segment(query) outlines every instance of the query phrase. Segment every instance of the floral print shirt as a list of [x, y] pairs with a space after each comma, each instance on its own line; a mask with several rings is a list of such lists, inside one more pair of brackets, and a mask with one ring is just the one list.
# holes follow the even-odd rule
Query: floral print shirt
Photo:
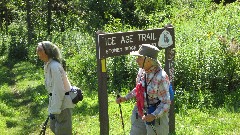
[[[146, 73], [147, 90], [149, 102], [150, 105], [152, 105], [156, 104], [159, 100], [162, 101], [158, 105], [156, 109], [152, 114], [157, 118], [161, 117], [164, 113], [168, 113], [168, 112], [170, 108], [171, 100], [170, 101], [169, 86], [170, 84], [168, 76], [164, 70], [157, 66], [158, 67], [151, 67], [148, 71], [144, 71], [146, 70], [140, 68], [136, 79], [136, 84], [138, 83], [142, 83], [142, 86], [146, 86], [145, 83], [145, 79], [144, 77]], [[126, 95], [126, 99], [128, 100], [135, 97], [136, 96], [135, 91], [135, 87], [133, 90]], [[147, 107], [146, 97], [146, 93], [144, 91], [144, 106]]]

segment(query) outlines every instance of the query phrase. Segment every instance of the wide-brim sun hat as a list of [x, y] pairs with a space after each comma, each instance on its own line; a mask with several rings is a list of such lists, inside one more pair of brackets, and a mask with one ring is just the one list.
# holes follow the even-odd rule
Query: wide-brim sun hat
[[160, 63], [157, 58], [158, 56], [158, 54], [160, 51], [157, 47], [149, 44], [142, 44], [139, 49], [140, 50], [136, 51], [130, 52], [130, 55], [137, 56], [142, 56], [147, 57], [155, 61], [160, 65]]
[[130, 52], [130, 55], [137, 56], [143, 56], [148, 57], [154, 60], [157, 60], [158, 54], [160, 50], [155, 46], [148, 44], [142, 44], [139, 49], [140, 50], [136, 51]]

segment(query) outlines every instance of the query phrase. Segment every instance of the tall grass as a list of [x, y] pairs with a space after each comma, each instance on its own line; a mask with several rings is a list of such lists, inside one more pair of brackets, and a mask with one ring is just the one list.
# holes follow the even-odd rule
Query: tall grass
[[[176, 127], [176, 134], [185, 135], [197, 134], [198, 135], [213, 134], [226, 135], [239, 134], [240, 128], [238, 123], [239, 119], [240, 83], [240, 62], [239, 52], [232, 52], [230, 48], [232, 38], [235, 38], [239, 46], [240, 39], [239, 34], [240, 27], [238, 22], [240, 22], [240, 4], [237, 2], [225, 6], [214, 4], [206, 0], [202, 1], [176, 1], [176, 5], [170, 5], [163, 11], [157, 11], [149, 16], [149, 23], [145, 29], [152, 28], [160, 28], [167, 23], [172, 23], [175, 29], [176, 44], [175, 69], [175, 88], [176, 92], [175, 99]], [[13, 135], [39, 134], [41, 126], [47, 115], [47, 95], [43, 85], [43, 75], [42, 62], [39, 61], [35, 53], [35, 45], [29, 51], [30, 58], [28, 62], [22, 61], [18, 62], [7, 59], [6, 52], [1, 53], [0, 62], [0, 125], [0, 134]], [[83, 135], [88, 134], [92, 135], [99, 134], [99, 111], [97, 92], [95, 36], [70, 30], [65, 32], [57, 32], [51, 37], [51, 41], [59, 45], [62, 50], [63, 55], [67, 61], [67, 71], [72, 84], [79, 86], [84, 90], [84, 100], [74, 108], [73, 123], [73, 132], [77, 135]], [[110, 134], [113, 135], [123, 134], [118, 105], [114, 103], [115, 99], [114, 91], [119, 90], [123, 96], [134, 87], [134, 80], [137, 67], [132, 57], [126, 56], [111, 58], [107, 59], [107, 66], [109, 78], [108, 82], [109, 102], [109, 110]], [[104, 27], [106, 32], [113, 32], [134, 30], [138, 30], [129, 26], [120, 25], [120, 19], [114, 19]], [[130, 129], [130, 114], [135, 101], [131, 101], [126, 103], [122, 104], [123, 115], [125, 126], [125, 133], [128, 133]], [[8, 37], [0, 36], [0, 43], [8, 46], [11, 43]], [[162, 51], [158, 59], [162, 62], [165, 59]], [[47, 134], [52, 134], [48, 127]], [[2, 44], [1, 50], [5, 50]], [[40, 36], [37, 40], [41, 41]]]

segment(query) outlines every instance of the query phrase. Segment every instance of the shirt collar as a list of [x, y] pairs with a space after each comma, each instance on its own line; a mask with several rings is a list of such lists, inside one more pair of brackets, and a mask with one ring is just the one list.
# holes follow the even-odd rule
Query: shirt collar
[[49, 62], [47, 62], [44, 64], [46, 68], [50, 63], [51, 63], [52, 59], [51, 57], [48, 61]]
[[153, 66], [147, 70], [144, 71], [147, 73], [155, 72], [161, 69], [159, 66]]

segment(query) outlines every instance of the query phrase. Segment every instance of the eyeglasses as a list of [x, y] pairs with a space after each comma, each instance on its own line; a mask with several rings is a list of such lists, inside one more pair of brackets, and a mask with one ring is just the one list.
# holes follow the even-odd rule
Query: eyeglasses
[[45, 47], [43, 43], [41, 43], [43, 49], [46, 54], [46, 50]]

